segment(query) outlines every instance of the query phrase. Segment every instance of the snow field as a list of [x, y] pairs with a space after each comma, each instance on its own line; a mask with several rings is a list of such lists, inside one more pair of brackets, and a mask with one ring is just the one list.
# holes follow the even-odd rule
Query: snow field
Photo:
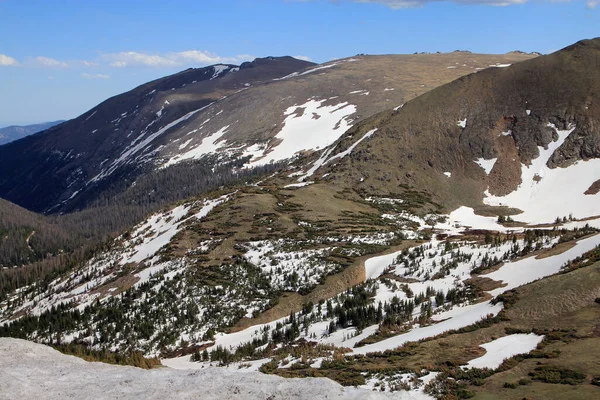
[[250, 162], [249, 166], [254, 167], [290, 158], [300, 151], [312, 149], [322, 149], [330, 145], [352, 126], [348, 117], [356, 112], [356, 106], [345, 102], [334, 105], [324, 105], [325, 100], [318, 100], [310, 99], [306, 103], [289, 107], [284, 113], [285, 117], [283, 129], [273, 138], [282, 142], [272, 148], [266, 150], [264, 157]]
[[[88, 399], [135, 399], [146, 398], [191, 399], [196, 398], [209, 399], [257, 399], [272, 396], [279, 399], [378, 399], [391, 398], [389, 394], [380, 393], [354, 388], [346, 388], [328, 379], [321, 378], [287, 379], [251, 371], [243, 373], [243, 369], [234, 371], [218, 368], [206, 368], [194, 371], [180, 371], [170, 368], [165, 368], [150, 370], [85, 361], [76, 357], [64, 355], [48, 347], [17, 339], [1, 338], [0, 343], [0, 375], [5, 378], [0, 385], [4, 394], [10, 394], [10, 398], [21, 398], [25, 399], [40, 398], [55, 400], [67, 398]], [[68, 379], [57, 379], [57, 377], [68, 377]]]

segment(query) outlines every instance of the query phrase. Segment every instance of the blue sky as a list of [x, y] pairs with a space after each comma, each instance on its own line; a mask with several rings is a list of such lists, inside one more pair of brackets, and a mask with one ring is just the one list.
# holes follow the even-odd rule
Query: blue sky
[[270, 55], [288, 55], [305, 57], [317, 63], [361, 53], [373, 54], [448, 51], [462, 49], [485, 53], [502, 53], [513, 50], [551, 52], [581, 39], [600, 35], [600, 0], [545, 1], [537, 0], [194, 0], [0, 0], [0, 126], [73, 118], [109, 97], [121, 93], [147, 81], [190, 67], [198, 67], [221, 62], [236, 63]]

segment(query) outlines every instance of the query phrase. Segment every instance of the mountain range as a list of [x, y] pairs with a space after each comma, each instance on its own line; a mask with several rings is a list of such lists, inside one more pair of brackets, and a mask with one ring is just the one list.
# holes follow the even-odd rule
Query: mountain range
[[[333, 143], [354, 122], [390, 107], [396, 107], [433, 87], [479, 69], [526, 59], [533, 56], [515, 53], [493, 56], [458, 52], [447, 54], [400, 56], [362, 56], [336, 61], [312, 68], [313, 64], [288, 57], [269, 57], [239, 66], [221, 65], [189, 70], [145, 84], [131, 91], [107, 100], [79, 117], [40, 135], [0, 148], [0, 195], [4, 198], [36, 212], [61, 212], [85, 207], [106, 192], [123, 191], [114, 185], [132, 184], [138, 176], [186, 161], [192, 161], [211, 154], [217, 156], [220, 164], [242, 159], [253, 167], [290, 158], [300, 151], [310, 151]], [[294, 127], [302, 123], [302, 116], [313, 121], [311, 140], [301, 144], [283, 138], [295, 134]]]
[[38, 132], [46, 130], [65, 121], [62, 120], [58, 120], [60, 121], [55, 121], [37, 124], [22, 126], [14, 125], [5, 127], [0, 129], [0, 146], [8, 143], [22, 138]]
[[[325, 378], [366, 391], [399, 392], [417, 399], [494, 398], [594, 398], [598, 393], [600, 370], [595, 360], [599, 347], [600, 227], [600, 107], [596, 99], [600, 90], [600, 39], [583, 40], [549, 55], [523, 54], [485, 55], [468, 53], [357, 56], [317, 65], [287, 57], [268, 57], [238, 66], [218, 65], [184, 72], [149, 83], [103, 103], [71, 121], [0, 148], [0, 208], [0, 232], [15, 243], [0, 255], [0, 335], [48, 343], [66, 353], [147, 367], [158, 362], [175, 369], [230, 369], [295, 378]], [[49, 238], [32, 247], [38, 231]], [[47, 354], [68, 369], [68, 360]]]

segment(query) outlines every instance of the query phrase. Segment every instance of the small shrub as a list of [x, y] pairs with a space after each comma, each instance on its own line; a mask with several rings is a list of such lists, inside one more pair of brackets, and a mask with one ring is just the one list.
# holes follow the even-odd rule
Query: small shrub
[[539, 381], [548, 383], [576, 385], [582, 383], [585, 379], [585, 374], [580, 372], [556, 366], [546, 365], [535, 368], [534, 372], [529, 374], [534, 381]]

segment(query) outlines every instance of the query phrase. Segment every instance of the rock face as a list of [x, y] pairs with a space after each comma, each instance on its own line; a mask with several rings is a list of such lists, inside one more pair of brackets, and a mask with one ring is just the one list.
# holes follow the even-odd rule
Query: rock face
[[286, 379], [257, 372], [231, 372], [216, 368], [192, 371], [183, 371], [166, 368], [151, 370], [87, 362], [75, 357], [64, 355], [48, 347], [18, 339], [0, 338], [0, 399], [31, 399], [35, 398], [56, 399], [72, 398], [83, 399], [138, 399], [142, 398], [187, 399], [262, 399], [266, 398], [281, 399], [381, 399], [392, 398], [390, 394], [375, 393], [371, 391], [346, 388], [326, 378]]

